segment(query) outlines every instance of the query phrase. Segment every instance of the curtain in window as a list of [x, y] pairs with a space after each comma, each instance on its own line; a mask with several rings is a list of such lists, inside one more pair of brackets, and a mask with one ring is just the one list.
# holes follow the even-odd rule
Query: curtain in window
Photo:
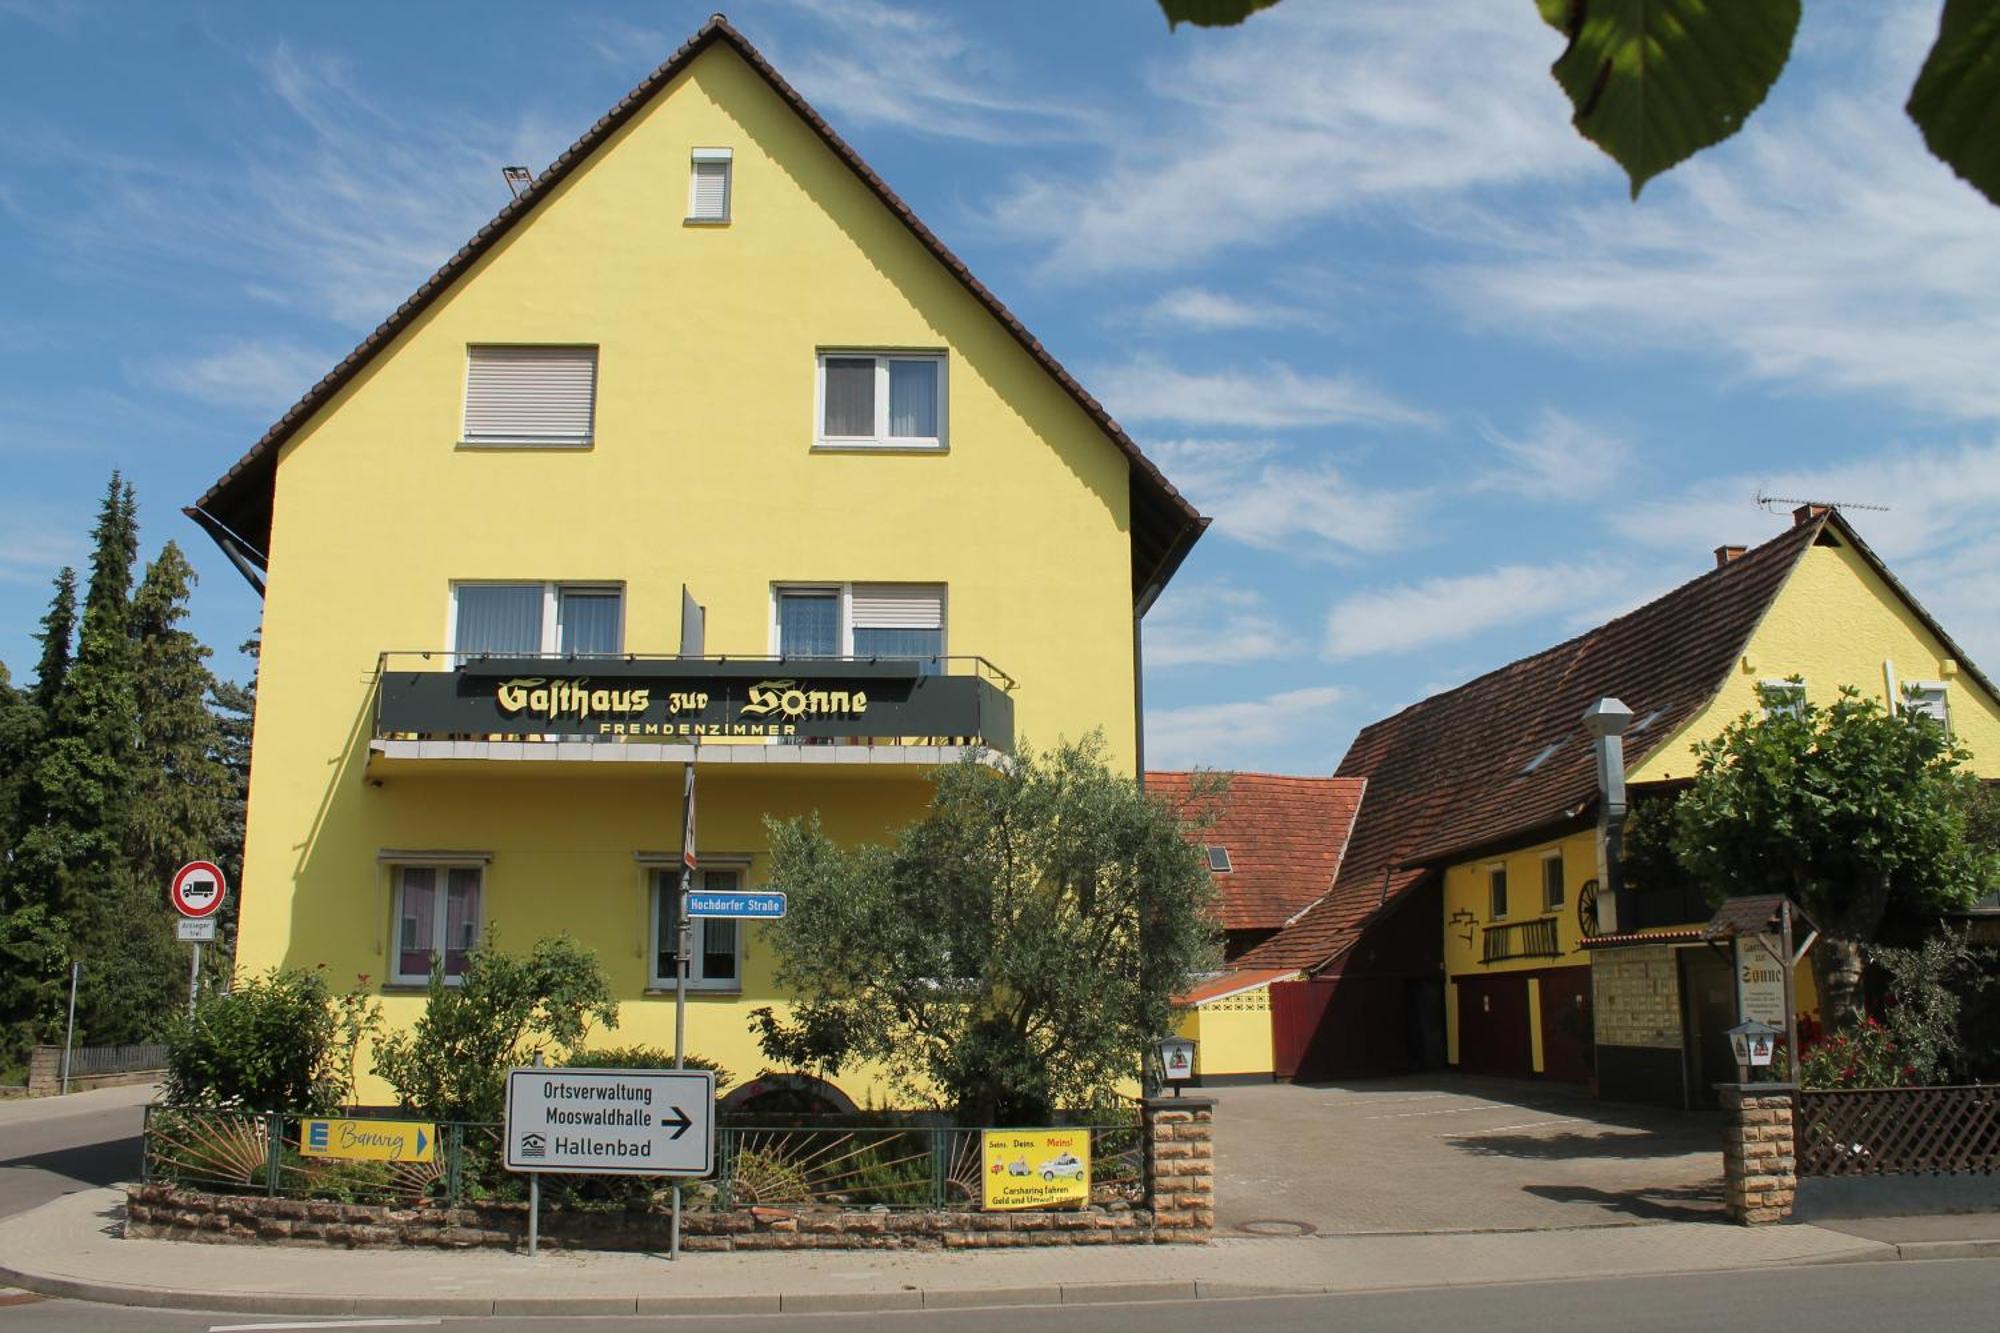
[[933, 360], [890, 360], [889, 433], [891, 437], [935, 439], [938, 435], [938, 363]]
[[[705, 981], [732, 981], [737, 979], [736, 953], [738, 924], [734, 919], [712, 918], [699, 922], [700, 955], [698, 975]], [[704, 871], [702, 887], [708, 892], [733, 893], [739, 888], [739, 876], [737, 871]]]
[[400, 977], [428, 976], [434, 947], [434, 927], [436, 911], [436, 870], [426, 867], [408, 867], [400, 870], [399, 915], [397, 950], [397, 972]]
[[783, 594], [779, 600], [779, 652], [784, 657], [815, 656], [838, 656], [841, 652], [839, 601], [837, 597], [817, 594]]
[[675, 911], [679, 874], [678, 870], [672, 872], [654, 871], [651, 876], [655, 907], [656, 931], [653, 977], [660, 982], [671, 984], [676, 974], [676, 926]]
[[470, 951], [478, 944], [481, 872], [477, 868], [462, 867], [448, 869], [444, 951], [445, 973], [450, 977], [464, 974]]
[[539, 584], [520, 585], [461, 585], [457, 591], [456, 649], [461, 656], [534, 654], [541, 650], [543, 588]]
[[560, 651], [566, 654], [615, 654], [619, 652], [620, 595], [616, 592], [596, 590], [564, 590], [560, 596], [559, 619]]
[[827, 357], [824, 361], [824, 435], [829, 438], [848, 437], [868, 438], [875, 435], [875, 358]]

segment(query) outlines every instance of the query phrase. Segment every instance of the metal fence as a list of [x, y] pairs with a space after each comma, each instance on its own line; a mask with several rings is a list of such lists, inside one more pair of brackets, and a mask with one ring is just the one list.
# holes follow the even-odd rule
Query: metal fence
[[2000, 1086], [1955, 1086], [1890, 1089], [1816, 1090], [1800, 1092], [1796, 1128], [1798, 1175], [1819, 1177], [1937, 1173], [1990, 1174], [2000, 1170]]
[[[346, 1202], [408, 1204], [427, 1199], [451, 1206], [525, 1200], [527, 1177], [505, 1170], [500, 1124], [433, 1122], [437, 1139], [427, 1161], [362, 1161], [309, 1155], [301, 1151], [301, 1116], [177, 1108], [146, 1107], [142, 1179], [205, 1191]], [[757, 1206], [913, 1209], [978, 1207], [982, 1192], [981, 1130], [940, 1124], [886, 1123], [842, 1116], [833, 1123], [725, 1123], [718, 1128], [716, 1173], [690, 1184], [688, 1207], [715, 1210]], [[1090, 1130], [1092, 1202], [1144, 1203], [1143, 1137], [1134, 1115], [1069, 1125]], [[662, 1177], [544, 1175], [544, 1201], [572, 1208], [653, 1206], [671, 1182]]]
[[69, 1076], [73, 1078], [164, 1070], [166, 1063], [166, 1046], [160, 1043], [141, 1043], [137, 1044], [76, 1047], [69, 1052]]

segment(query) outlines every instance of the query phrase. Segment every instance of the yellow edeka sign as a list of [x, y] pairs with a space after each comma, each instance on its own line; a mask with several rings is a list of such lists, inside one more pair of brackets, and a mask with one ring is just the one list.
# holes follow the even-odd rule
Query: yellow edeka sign
[[983, 1130], [983, 1208], [990, 1210], [1044, 1208], [1060, 1204], [1088, 1202], [1090, 1190], [1090, 1134], [1087, 1128], [1060, 1130]]
[[303, 1156], [398, 1162], [430, 1162], [435, 1158], [436, 1130], [432, 1123], [357, 1119], [306, 1119], [301, 1122], [300, 1152]]

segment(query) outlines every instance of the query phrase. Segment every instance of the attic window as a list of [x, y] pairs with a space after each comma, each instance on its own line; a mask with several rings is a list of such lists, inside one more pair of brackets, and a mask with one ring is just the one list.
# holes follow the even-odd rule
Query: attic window
[[1523, 775], [1535, 772], [1557, 753], [1562, 744], [1561, 740], [1548, 744], [1526, 763], [1521, 771]]
[[730, 222], [731, 184], [733, 151], [728, 148], [695, 148], [692, 154], [688, 222], [720, 224]]
[[1208, 845], [1204, 847], [1209, 869], [1216, 873], [1229, 873], [1233, 869], [1227, 847], [1220, 845]]

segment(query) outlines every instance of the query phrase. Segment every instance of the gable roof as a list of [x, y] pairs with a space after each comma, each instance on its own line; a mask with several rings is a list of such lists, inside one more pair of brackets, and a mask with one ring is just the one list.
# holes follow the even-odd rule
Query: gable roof
[[1373, 918], [1423, 879], [1428, 865], [1541, 828], [1553, 828], [1594, 808], [1597, 790], [1594, 754], [1578, 721], [1588, 704], [1610, 693], [1635, 710], [1635, 728], [1626, 735], [1628, 764], [1635, 767], [1699, 713], [1720, 688], [1792, 569], [1832, 518], [1824, 514], [1798, 523], [1777, 537], [1625, 616], [1380, 720], [1360, 732], [1336, 773], [1368, 778], [1367, 794], [1334, 889], [1287, 930], [1244, 955], [1240, 965], [1319, 967], [1344, 952]]
[[[1278, 929], [1321, 896], [1332, 886], [1361, 802], [1365, 781], [1356, 778], [1287, 776], [1253, 773], [1228, 773], [1228, 790], [1215, 804], [1213, 821], [1188, 837], [1199, 845], [1226, 847], [1232, 870], [1211, 873], [1220, 895], [1220, 920], [1225, 930]], [[1179, 810], [1207, 804], [1192, 797], [1194, 773], [1157, 771], [1146, 773], [1146, 790]]]
[[644, 79], [506, 206], [287, 412], [197, 502], [183, 511], [237, 559], [232, 543], [261, 565], [268, 550], [276, 465], [281, 447], [406, 328], [643, 108], [712, 46], [725, 45], [738, 54], [1039, 364], [1130, 461], [1132, 578], [1135, 600], [1143, 611], [1167, 582], [1209, 523], [1144, 454], [1113, 418], [807, 102], [722, 15], [716, 14], [682, 47]]

